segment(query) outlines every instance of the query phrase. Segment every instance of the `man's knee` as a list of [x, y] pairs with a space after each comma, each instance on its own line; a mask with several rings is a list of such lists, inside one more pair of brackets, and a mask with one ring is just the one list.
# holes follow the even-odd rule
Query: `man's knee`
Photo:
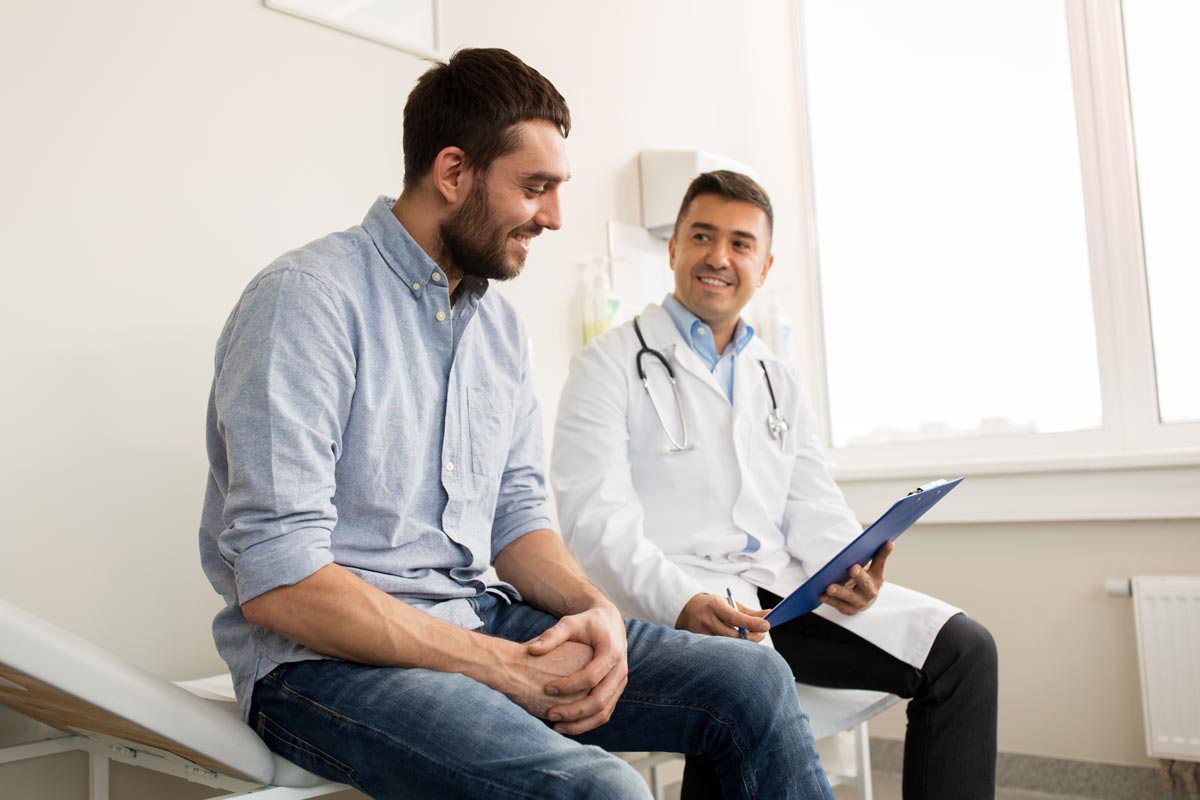
[[994, 670], [998, 664], [998, 650], [993, 637], [988, 629], [978, 622], [964, 615], [956, 620], [958, 631], [959, 646], [965, 658], [978, 667]]
[[737, 707], [749, 709], [757, 716], [765, 712], [774, 715], [791, 711], [800, 712], [795, 690], [795, 680], [791, 670], [784, 658], [770, 646], [756, 645], [731, 639], [722, 639], [726, 650], [717, 663], [723, 664], [721, 673], [733, 679], [730, 683], [736, 696], [732, 699]]
[[561, 769], [549, 765], [541, 771], [547, 787], [546, 797], [581, 798], [600, 800], [612, 798], [618, 800], [643, 800], [651, 796], [646, 781], [626, 761], [597, 749], [597, 756], [575, 765]]
[[945, 649], [939, 658], [952, 669], [979, 682], [995, 683], [998, 675], [998, 650], [990, 631], [983, 625], [964, 614], [958, 614], [946, 623], [935, 644]]

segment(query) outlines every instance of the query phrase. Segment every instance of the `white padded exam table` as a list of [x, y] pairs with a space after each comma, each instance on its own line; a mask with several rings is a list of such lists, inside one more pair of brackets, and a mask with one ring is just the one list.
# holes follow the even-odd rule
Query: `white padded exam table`
[[236, 705], [223, 697], [232, 693], [221, 681], [176, 685], [146, 673], [91, 642], [55, 626], [0, 599], [0, 704], [64, 731], [64, 737], [0, 749], [0, 764], [77, 750], [89, 752], [89, 797], [93, 800], [108, 800], [108, 762], [114, 760], [159, 771], [232, 793], [221, 797], [260, 800], [302, 800], [346, 789], [306, 771], [271, 752], [261, 739], [241, 720]]

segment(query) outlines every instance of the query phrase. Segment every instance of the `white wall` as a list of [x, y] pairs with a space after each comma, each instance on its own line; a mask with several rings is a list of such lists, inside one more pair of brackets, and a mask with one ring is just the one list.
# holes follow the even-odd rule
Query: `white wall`
[[[895, 555], [888, 563], [889, 579], [933, 593], [959, 606], [988, 627], [997, 641], [1000, 658], [999, 744], [1001, 751], [1127, 765], [1154, 765], [1146, 754], [1131, 599], [1106, 596], [1104, 580], [1142, 574], [1200, 574], [1200, 523], [1192, 520], [1165, 521], [919, 526], [901, 539]], [[872, 735], [902, 739], [905, 719], [899, 706], [871, 723]]]
[[0, 583], [4, 597], [103, 642], [134, 662], [173, 678], [216, 671], [221, 665], [204, 633], [219, 603], [198, 568], [195, 539], [205, 476], [203, 424], [215, 336], [244, 283], [276, 254], [328, 231], [358, 222], [373, 194], [400, 184], [400, 86], [407, 86], [422, 69], [417, 60], [244, 2], [193, 4], [149, 2], [21, 4], [7, 12], [2, 45], [5, 174], [0, 216], [4, 221], [4, 418], [9, 422], [3, 482], [8, 500]]
[[[401, 110], [411, 84], [427, 65], [415, 57], [265, 9], [257, 1], [74, 3], [12, 6], [0, 31], [0, 84], [4, 277], [0, 366], [6, 378], [0, 402], [9, 431], [0, 475], [5, 501], [0, 596], [100, 642], [128, 660], [168, 679], [188, 678], [224, 670], [207, 633], [220, 603], [198, 568], [195, 538], [204, 480], [203, 422], [215, 337], [244, 283], [278, 253], [330, 231], [356, 224], [376, 194], [398, 192], [402, 176]], [[536, 3], [447, 0], [444, 15], [448, 52], [459, 46], [506, 46], [546, 74], [568, 98], [576, 127], [568, 142], [574, 176], [564, 193], [566, 227], [539, 239], [524, 276], [501, 290], [518, 304], [536, 340], [539, 393], [549, 429], [568, 358], [578, 342], [574, 265], [606, 253], [605, 222], [639, 222], [636, 155], [643, 148], [700, 148], [745, 161], [763, 176], [777, 206], [775, 286], [794, 286], [800, 245], [792, 223], [799, 210], [791, 13], [785, 0], [750, 3], [686, 0]], [[973, 609], [999, 636], [1003, 657], [1002, 746], [1015, 751], [1136, 763], [1138, 714], [1126, 605], [1097, 595], [1099, 579], [1137, 553], [1182, 544], [1195, 556], [1196, 526], [1162, 524], [1133, 540], [1115, 526], [1103, 527], [1104, 554], [1097, 554], [1088, 526], [955, 528], [914, 535], [894, 561], [895, 575]], [[1082, 683], [1091, 686], [1086, 716], [1066, 714], [1058, 728], [1034, 720]], [[1022, 587], [1019, 614], [1002, 598], [1017, 567], [1034, 563], [1047, 585]], [[30, 796], [67, 796], [48, 788], [56, 758], [21, 770]], [[0, 746], [28, 730], [0, 711]], [[1068, 670], [1042, 668], [1072, 647], [1082, 654]], [[1029, 628], [1020, 622], [1044, 605], [1054, 613]], [[0, 767], [0, 784], [13, 786], [18, 767]], [[901, 735], [899, 722], [881, 723], [879, 732]]]

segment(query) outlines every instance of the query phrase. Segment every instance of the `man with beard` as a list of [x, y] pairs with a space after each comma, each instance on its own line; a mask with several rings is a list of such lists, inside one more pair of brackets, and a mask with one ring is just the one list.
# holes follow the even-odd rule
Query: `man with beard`
[[[214, 622], [215, 642], [232, 671], [242, 714], [274, 751], [328, 778], [352, 785], [375, 797], [647, 797], [647, 787], [633, 769], [604, 750], [663, 750], [711, 757], [727, 797], [831, 798], [783, 658], [764, 648], [621, 618], [612, 603], [585, 578], [552, 529], [546, 510], [540, 419], [532, 388], [526, 335], [513, 309], [487, 285], [519, 274], [535, 236], [560, 227], [559, 190], [569, 175], [564, 144], [571, 123], [566, 103], [546, 78], [503, 50], [464, 50], [421, 76], [404, 109], [405, 188], [399, 199], [379, 198], [360, 225], [285, 254], [249, 283], [219, 338], [208, 422], [210, 473], [199, 539], [205, 572], [227, 603]], [[501, 580], [486, 581], [489, 562]]]

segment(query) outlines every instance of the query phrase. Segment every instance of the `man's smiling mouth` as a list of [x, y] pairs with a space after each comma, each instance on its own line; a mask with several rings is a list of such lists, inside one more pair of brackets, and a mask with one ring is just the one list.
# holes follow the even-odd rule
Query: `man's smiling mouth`
[[518, 244], [524, 254], [526, 254], [530, 251], [532, 240], [536, 234], [522, 233], [514, 233], [512, 236]]

